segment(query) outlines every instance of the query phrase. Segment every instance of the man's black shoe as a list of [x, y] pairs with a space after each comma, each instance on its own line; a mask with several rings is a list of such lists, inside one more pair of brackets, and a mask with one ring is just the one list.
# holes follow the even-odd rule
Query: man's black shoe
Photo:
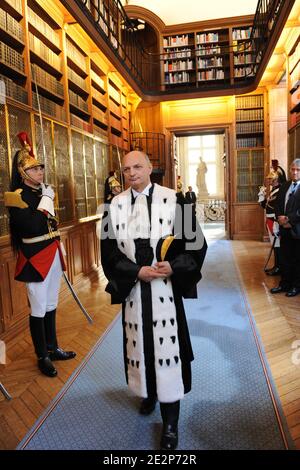
[[72, 351], [65, 351], [59, 348], [58, 348], [53, 351], [49, 351], [49, 356], [52, 361], [62, 360], [66, 360], [73, 359], [76, 355], [76, 353]]
[[38, 359], [38, 366], [41, 372], [45, 375], [49, 377], [53, 377], [57, 376], [57, 371], [53, 365], [49, 357], [44, 357], [46, 358], [42, 358]]
[[164, 425], [163, 424], [163, 429], [161, 439], [161, 450], [173, 450], [177, 448], [178, 442], [178, 432], [177, 427], [173, 427], [172, 425], [168, 424]]
[[152, 413], [155, 409], [157, 398], [155, 397], [156, 398], [150, 397], [152, 398], [146, 398], [142, 400], [139, 411], [141, 415], [148, 415]]
[[287, 292], [288, 290], [288, 289], [281, 286], [276, 286], [278, 287], [275, 287], [271, 289], [270, 288], [270, 293], [274, 294], [283, 292]]
[[293, 297], [299, 294], [300, 292], [300, 288], [293, 287], [293, 288], [288, 291], [285, 295], [288, 297]]
[[274, 276], [282, 274], [281, 273], [280, 269], [279, 267], [275, 267], [271, 270], [266, 271], [266, 274], [270, 276]]

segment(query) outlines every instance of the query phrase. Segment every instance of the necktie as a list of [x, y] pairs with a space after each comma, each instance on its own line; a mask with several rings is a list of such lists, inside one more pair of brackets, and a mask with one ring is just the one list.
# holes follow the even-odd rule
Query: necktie
[[134, 239], [139, 238], [149, 238], [150, 234], [150, 225], [148, 208], [147, 201], [147, 197], [145, 194], [141, 194], [136, 197], [135, 202], [133, 208], [131, 219], [131, 235]]
[[289, 197], [295, 193], [297, 186], [297, 182], [293, 182], [292, 185], [290, 192]]

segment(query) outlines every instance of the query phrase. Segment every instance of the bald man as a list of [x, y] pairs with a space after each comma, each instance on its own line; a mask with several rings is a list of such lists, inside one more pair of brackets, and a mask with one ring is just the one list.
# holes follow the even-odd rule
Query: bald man
[[[101, 255], [103, 270], [109, 282], [106, 289], [111, 295], [111, 303], [122, 303], [125, 372], [128, 385], [133, 392], [142, 398], [140, 413], [146, 415], [154, 411], [157, 401], [159, 401], [163, 423], [160, 448], [169, 450], [176, 449], [178, 442], [178, 425], [180, 402], [184, 395], [191, 390], [191, 363], [193, 356], [182, 298], [197, 298], [196, 284], [201, 278], [201, 270], [207, 247], [204, 237], [189, 204], [179, 203], [174, 190], [151, 183], [152, 165], [147, 155], [139, 151], [132, 151], [123, 158], [123, 173], [129, 189], [114, 197], [110, 206], [108, 215], [102, 226]], [[171, 243], [166, 253], [166, 248], [172, 238], [165, 240], [168, 236], [176, 234], [176, 238]]]

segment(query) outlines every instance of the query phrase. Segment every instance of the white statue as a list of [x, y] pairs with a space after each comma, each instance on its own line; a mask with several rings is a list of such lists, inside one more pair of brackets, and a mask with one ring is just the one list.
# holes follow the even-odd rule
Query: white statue
[[197, 181], [198, 195], [198, 199], [207, 198], [209, 194], [207, 189], [205, 175], [207, 172], [207, 168], [206, 164], [202, 159], [200, 156], [199, 163], [197, 170]]

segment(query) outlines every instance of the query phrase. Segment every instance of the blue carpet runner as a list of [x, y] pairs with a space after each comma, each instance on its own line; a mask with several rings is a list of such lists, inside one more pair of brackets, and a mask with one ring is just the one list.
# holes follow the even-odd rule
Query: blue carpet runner
[[[243, 294], [233, 257], [230, 242], [223, 240], [210, 243], [203, 273], [203, 279], [199, 285], [199, 300], [185, 300], [187, 315], [195, 357], [193, 364], [193, 390], [181, 401], [181, 408], [178, 449], [191, 450], [224, 449], [273, 450], [286, 448], [286, 441], [290, 439], [284, 431], [286, 427], [275, 392], [272, 392], [272, 383], [267, 366], [263, 367], [263, 357], [257, 346], [249, 308]], [[139, 399], [132, 396], [125, 383], [123, 367], [121, 322], [119, 317], [106, 335], [99, 341], [89, 356], [69, 380], [61, 392], [20, 444], [18, 449], [77, 449], [116, 450], [159, 449], [161, 422], [159, 405], [152, 415], [145, 417], [138, 414]]]

